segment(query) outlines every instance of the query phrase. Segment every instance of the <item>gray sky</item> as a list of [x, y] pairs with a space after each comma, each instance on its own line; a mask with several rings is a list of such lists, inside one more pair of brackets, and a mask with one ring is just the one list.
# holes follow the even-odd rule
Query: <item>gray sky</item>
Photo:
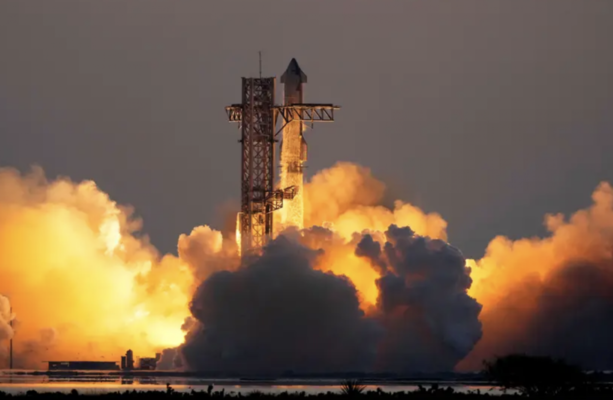
[[542, 215], [547, 212], [569, 212], [589, 204], [591, 192], [600, 180], [613, 180], [613, 46], [613, 3], [609, 0], [577, 0], [385, 1], [288, 1], [116, 0], [94, 1], [2, 0], [0, 4], [0, 165], [22, 168], [39, 163], [51, 177], [65, 174], [76, 180], [93, 179], [118, 202], [134, 205], [153, 241], [163, 251], [175, 252], [178, 235], [200, 224], [222, 225], [219, 211], [239, 198], [239, 131], [227, 123], [223, 106], [240, 101], [240, 77], [258, 74], [258, 50], [264, 51], [264, 74], [280, 76], [293, 56], [309, 76], [305, 101], [338, 103], [343, 107], [334, 125], [321, 125], [309, 133], [309, 174], [342, 160], [353, 161], [369, 167], [389, 185], [390, 198], [403, 198], [429, 211], [439, 211], [448, 222], [451, 242], [472, 257], [480, 256], [489, 240], [499, 233], [514, 238], [542, 233]]

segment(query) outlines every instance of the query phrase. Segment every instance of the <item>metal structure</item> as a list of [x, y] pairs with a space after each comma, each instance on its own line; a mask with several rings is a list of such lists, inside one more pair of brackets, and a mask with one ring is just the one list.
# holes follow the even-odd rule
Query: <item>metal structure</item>
[[[9, 350], [9, 369], [12, 370], [13, 368], [13, 337], [15, 333], [13, 329], [13, 331], [10, 339]], [[10, 314], [9, 316], [10, 320], [9, 324], [12, 330], [13, 328], [13, 320], [12, 305], [11, 303], [10, 310]]]
[[104, 371], [119, 370], [119, 367], [116, 362], [102, 361], [47, 361], [48, 365], [48, 370], [55, 370], [76, 371], [81, 370], [85, 371], [92, 370], [99, 370]]
[[238, 220], [241, 243], [241, 253], [244, 254], [252, 248], [259, 248], [266, 244], [267, 239], [272, 235], [273, 210], [282, 207], [283, 194], [274, 191], [274, 152], [276, 116], [274, 109], [275, 78], [242, 78], [242, 104], [231, 106], [232, 112], [228, 114], [231, 121], [236, 119], [236, 115], [240, 115], [241, 133], [242, 160], [241, 165], [241, 209]]
[[[242, 78], [242, 103], [225, 107], [229, 122], [238, 122], [241, 133], [241, 196], [241, 209], [237, 221], [237, 234], [240, 238], [240, 251], [242, 255], [261, 248], [273, 238], [273, 213], [283, 207], [283, 199], [292, 200], [296, 193], [296, 188], [290, 187], [275, 190], [274, 185], [275, 173], [275, 148], [276, 138], [286, 125], [293, 121], [316, 122], [334, 121], [334, 111], [341, 108], [330, 104], [296, 104], [279, 106], [275, 104], [276, 77], [264, 78]], [[283, 122], [281, 129], [276, 128], [278, 118]]]
[[[277, 130], [275, 135], [282, 131], [286, 124], [293, 121], [301, 121], [304, 123], [309, 123], [312, 127], [314, 122], [334, 122], [334, 111], [339, 110], [341, 107], [331, 104], [318, 104], [307, 103], [303, 104], [294, 104], [290, 106], [274, 106], [277, 115], [281, 117], [283, 125], [279, 130]], [[225, 108], [229, 122], [235, 122], [242, 123], [243, 119], [243, 115], [242, 104], [234, 104]], [[242, 78], [245, 79], [258, 79], [256, 78]], [[270, 80], [275, 78], [266, 78]]]

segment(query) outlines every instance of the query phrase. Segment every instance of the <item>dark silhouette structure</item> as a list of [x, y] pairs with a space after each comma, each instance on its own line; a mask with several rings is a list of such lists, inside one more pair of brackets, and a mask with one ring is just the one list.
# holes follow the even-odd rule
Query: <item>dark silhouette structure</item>
[[133, 352], [130, 348], [126, 353], [125, 360], [125, 370], [133, 370], [134, 368], [134, 361]]
[[85, 371], [90, 370], [119, 370], [119, 367], [116, 362], [100, 361], [48, 361], [48, 370], [64, 370], [68, 371], [85, 370]]
[[139, 359], [139, 370], [156, 370], [157, 366], [157, 364], [161, 358], [161, 353], [156, 353], [156, 357], [144, 357]]

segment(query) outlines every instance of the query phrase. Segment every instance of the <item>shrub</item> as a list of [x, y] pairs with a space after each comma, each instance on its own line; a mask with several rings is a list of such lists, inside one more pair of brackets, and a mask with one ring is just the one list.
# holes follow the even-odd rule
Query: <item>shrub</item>
[[511, 389], [518, 390], [521, 394], [529, 396], [553, 396], [565, 394], [576, 389], [585, 383], [585, 376], [581, 369], [566, 362], [548, 357], [539, 357], [520, 354], [514, 354], [503, 357], [499, 357], [490, 362], [485, 361], [485, 374], [490, 381], [505, 389]]

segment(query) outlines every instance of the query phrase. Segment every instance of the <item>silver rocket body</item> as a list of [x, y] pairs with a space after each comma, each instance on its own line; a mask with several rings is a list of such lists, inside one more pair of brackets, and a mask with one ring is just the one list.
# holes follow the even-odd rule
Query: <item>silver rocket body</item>
[[[296, 120], [289, 123], [284, 127], [282, 140], [280, 148], [281, 182], [281, 189], [292, 186], [296, 187], [296, 194], [293, 199], [285, 201], [281, 212], [282, 216], [281, 220], [282, 228], [286, 228], [292, 226], [300, 229], [304, 227], [303, 169], [304, 164], [307, 160], [307, 144], [303, 136], [303, 121]], [[285, 106], [303, 104], [304, 96], [304, 85], [307, 81], [307, 76], [301, 69], [296, 60], [292, 59], [285, 72], [281, 77], [281, 82], [284, 86], [284, 102]]]

